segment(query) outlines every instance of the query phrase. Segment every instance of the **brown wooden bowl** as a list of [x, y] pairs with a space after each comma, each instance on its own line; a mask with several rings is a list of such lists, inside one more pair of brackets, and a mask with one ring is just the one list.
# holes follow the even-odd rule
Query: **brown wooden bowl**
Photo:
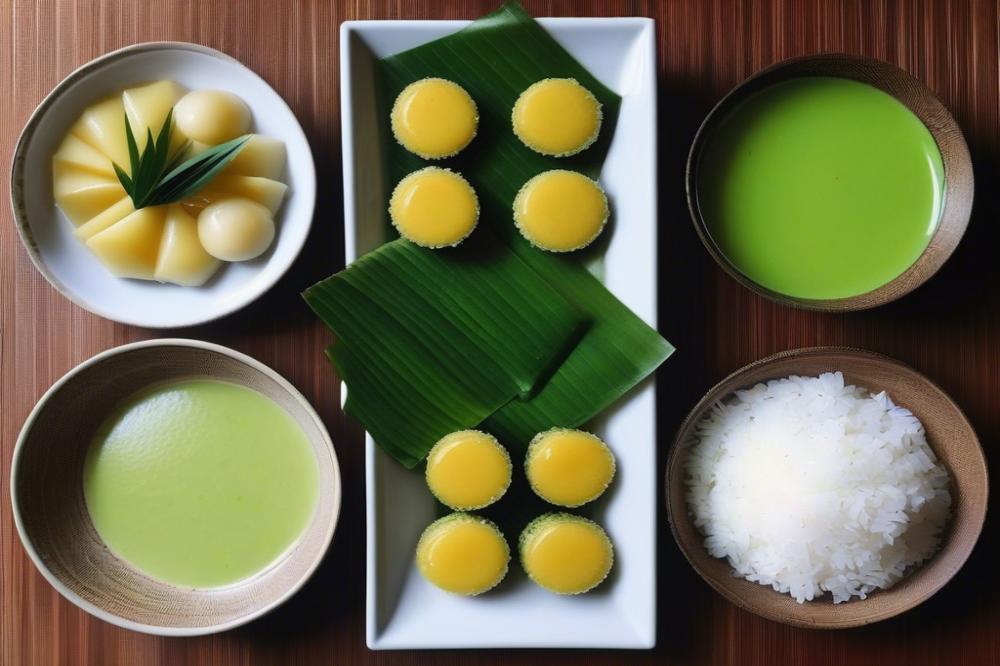
[[[987, 508], [988, 476], [984, 455], [975, 432], [959, 407], [939, 388], [918, 372], [892, 359], [862, 350], [829, 347], [791, 350], [761, 360], [740, 369], [712, 388], [697, 404], [680, 427], [668, 459], [666, 474], [666, 499], [671, 530], [683, 554], [707, 583], [731, 602], [755, 614], [790, 625], [813, 628], [833, 629], [859, 626], [883, 620], [917, 606], [944, 586], [957, 572], [969, 556], [981, 532]], [[911, 410], [925, 426], [928, 442], [951, 477], [952, 517], [946, 529], [940, 550], [889, 589], [876, 591], [863, 600], [856, 599], [835, 605], [829, 595], [799, 605], [790, 595], [777, 592], [770, 587], [734, 576], [728, 562], [711, 556], [703, 545], [704, 537], [695, 526], [687, 509], [685, 467], [688, 449], [692, 443], [696, 425], [714, 404], [737, 390], [768, 380], [794, 375], [809, 376], [841, 370], [846, 382], [878, 392], [885, 390], [894, 402]]]
[[[340, 510], [341, 487], [337, 458], [324, 425], [303, 396], [276, 372], [251, 358], [221, 346], [193, 340], [161, 339], [122, 346], [103, 352], [74, 368], [50, 388], [27, 418], [14, 449], [11, 476], [11, 496], [15, 523], [23, 545], [43, 576], [67, 599], [97, 617], [129, 629], [163, 635], [194, 635], [218, 632], [248, 622], [280, 604], [302, 586], [321, 561], [332, 538]], [[94, 528], [84, 501], [82, 478], [83, 460], [95, 432], [106, 415], [122, 400], [153, 383], [188, 377], [208, 377], [237, 383], [260, 392], [285, 409], [302, 428], [315, 453], [319, 471], [319, 499], [314, 516], [297, 543], [273, 565], [245, 581], [217, 589], [185, 589], [149, 578], [109, 551]]]
[[[973, 169], [967, 145], [958, 124], [934, 93], [920, 81], [892, 64], [875, 59], [843, 54], [817, 54], [785, 60], [762, 70], [741, 83], [718, 102], [702, 123], [691, 146], [686, 167], [686, 190], [689, 209], [697, 232], [703, 244], [719, 265], [743, 286], [771, 300], [799, 308], [824, 311], [854, 311], [872, 308], [903, 297], [931, 278], [954, 251], [966, 230], [971, 213], [974, 189]], [[775, 292], [752, 281], [727, 259], [709, 233], [698, 199], [698, 170], [702, 148], [715, 126], [736, 104], [765, 87], [785, 80], [805, 76], [825, 76], [851, 79], [871, 85], [893, 96], [910, 109], [926, 126], [937, 143], [943, 160], [945, 196], [939, 224], [926, 249], [906, 271], [885, 285], [864, 294], [840, 299], [803, 299]]]

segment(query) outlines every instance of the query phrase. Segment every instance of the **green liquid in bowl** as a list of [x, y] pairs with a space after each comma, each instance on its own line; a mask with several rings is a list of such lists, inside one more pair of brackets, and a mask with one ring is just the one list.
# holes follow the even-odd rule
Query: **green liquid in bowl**
[[707, 137], [697, 168], [697, 200], [711, 239], [732, 265], [754, 283], [781, 294], [802, 299], [836, 299], [860, 295], [879, 288], [905, 272], [924, 251], [936, 229], [943, 205], [944, 165], [934, 138], [918, 117], [889, 94], [858, 81], [828, 77], [804, 77], [773, 84], [741, 101], [722, 118]]
[[102, 425], [88, 452], [84, 468], [84, 495], [95, 529], [112, 551], [151, 577], [177, 586], [204, 588], [224, 586], [247, 578], [270, 566], [294, 544], [310, 522], [318, 501], [319, 472], [316, 458], [303, 431], [280, 406], [256, 391], [232, 383], [209, 380], [185, 380], [159, 386], [130, 398]]

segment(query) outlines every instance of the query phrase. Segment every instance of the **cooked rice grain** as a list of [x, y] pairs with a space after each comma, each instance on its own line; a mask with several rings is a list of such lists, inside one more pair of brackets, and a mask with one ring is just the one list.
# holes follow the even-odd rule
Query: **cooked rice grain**
[[863, 388], [845, 385], [841, 372], [811, 377], [792, 377], [767, 382], [736, 393], [716, 405], [697, 427], [697, 441], [692, 444], [686, 466], [688, 506], [712, 556], [727, 559], [738, 575], [792, 595], [800, 603], [831, 592], [835, 603], [892, 586], [913, 566], [930, 557], [939, 547], [942, 531], [950, 515], [949, 477], [928, 445], [922, 424], [909, 410], [896, 406], [884, 392], [873, 396]]

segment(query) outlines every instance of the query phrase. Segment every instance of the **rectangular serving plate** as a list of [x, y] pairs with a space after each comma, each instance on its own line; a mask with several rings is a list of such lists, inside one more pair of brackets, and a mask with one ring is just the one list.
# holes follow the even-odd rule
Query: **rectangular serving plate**
[[[615, 568], [607, 582], [589, 594], [572, 597], [556, 596], [532, 584], [521, 570], [515, 555], [507, 578], [499, 589], [474, 599], [448, 594], [427, 583], [415, 568], [414, 550], [421, 531], [436, 517], [435, 504], [420, 472], [405, 469], [378, 448], [366, 433], [367, 566], [366, 639], [370, 649], [505, 648], [520, 647], [649, 649], [656, 644], [656, 458], [654, 381], [649, 379], [588, 427], [609, 441], [619, 461], [616, 481], [598, 506], [596, 518], [606, 528], [616, 548]], [[601, 178], [613, 206], [612, 238], [603, 262], [594, 268], [610, 290], [649, 324], [656, 327], [657, 226], [656, 211], [656, 82], [654, 21], [642, 18], [542, 18], [539, 22], [594, 75], [622, 96], [621, 114]], [[341, 26], [341, 82], [346, 264], [384, 242], [384, 213], [390, 184], [384, 182], [381, 145], [392, 137], [379, 136], [385, 126], [376, 112], [375, 61], [460, 30], [468, 21], [346, 21]], [[507, 534], [512, 547], [519, 535]]]

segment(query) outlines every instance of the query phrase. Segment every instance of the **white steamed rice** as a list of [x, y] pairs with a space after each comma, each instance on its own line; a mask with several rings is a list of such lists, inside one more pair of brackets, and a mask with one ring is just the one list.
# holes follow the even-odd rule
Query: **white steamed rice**
[[909, 568], [935, 553], [951, 507], [948, 476], [927, 443], [923, 426], [911, 412], [895, 405], [884, 392], [876, 395], [856, 386], [845, 386], [841, 372], [812, 377], [789, 377], [737, 392], [716, 406], [697, 426], [697, 441], [692, 444], [687, 462], [689, 508], [712, 556], [727, 559], [738, 575], [789, 594], [801, 603], [831, 592], [835, 603], [892, 586]]

